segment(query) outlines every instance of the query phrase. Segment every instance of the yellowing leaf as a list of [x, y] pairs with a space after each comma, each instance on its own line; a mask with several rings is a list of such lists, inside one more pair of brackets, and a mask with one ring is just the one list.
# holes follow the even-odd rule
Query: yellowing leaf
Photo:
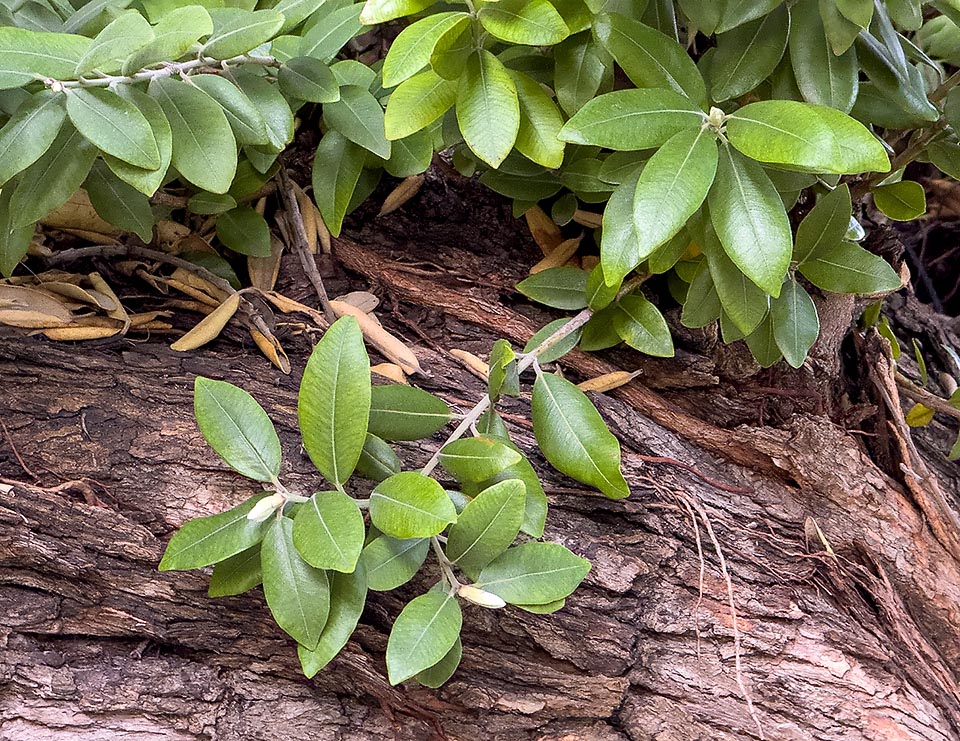
[[923, 427], [927, 425], [933, 420], [934, 414], [934, 410], [927, 407], [920, 403], [916, 403], [905, 416], [905, 420], [910, 427]]
[[71, 323], [74, 317], [61, 301], [46, 292], [23, 286], [0, 285], [0, 323], [10, 326], [34, 329], [56, 327]]
[[48, 339], [59, 341], [77, 341], [101, 339], [113, 336], [121, 332], [122, 327], [115, 327], [78, 326], [74, 327], [67, 327], [46, 329], [42, 332]]
[[171, 349], [178, 351], [186, 351], [195, 349], [215, 339], [220, 333], [239, 308], [240, 297], [239, 293], [234, 293], [216, 309], [182, 337], [171, 345]]
[[560, 227], [536, 204], [523, 214], [531, 234], [545, 256], [549, 255], [560, 245], [563, 240]]
[[382, 363], [371, 367], [371, 372], [401, 384], [409, 385], [407, 378], [400, 366], [392, 363]]
[[397, 187], [392, 190], [385, 200], [379, 212], [378, 216], [384, 216], [398, 209], [418, 193], [423, 184], [425, 178], [422, 174], [405, 178]]
[[258, 330], [249, 328], [252, 337], [257, 346], [270, 361], [285, 374], [290, 374], [291, 366], [288, 357], [277, 339], [272, 335], [265, 335]]
[[488, 381], [488, 375], [489, 371], [488, 364], [474, 354], [464, 350], [458, 349], [451, 349], [449, 353], [456, 358], [472, 373], [484, 381]]
[[332, 301], [331, 306], [338, 317], [348, 315], [356, 318], [365, 339], [385, 356], [401, 367], [407, 375], [422, 372], [418, 360], [414, 354], [406, 345], [383, 328], [372, 318], [366, 313], [347, 303], [340, 301]]
[[551, 252], [531, 268], [530, 273], [533, 274], [552, 268], [564, 266], [575, 254], [582, 240], [582, 235], [575, 238], [569, 239], [562, 242]]
[[609, 391], [624, 385], [632, 380], [642, 373], [642, 370], [637, 370], [633, 372], [617, 371], [604, 374], [580, 383], [578, 386], [582, 391], [603, 392]]

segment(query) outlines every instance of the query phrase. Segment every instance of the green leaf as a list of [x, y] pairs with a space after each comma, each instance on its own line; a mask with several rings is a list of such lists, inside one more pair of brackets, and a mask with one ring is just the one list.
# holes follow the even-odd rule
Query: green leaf
[[600, 248], [601, 258], [601, 267], [604, 279], [611, 287], [620, 285], [622, 281], [640, 262], [640, 243], [634, 218], [634, 200], [641, 171], [637, 170], [613, 191], [605, 206], [602, 219], [601, 242]]
[[786, 100], [769, 100], [749, 104], [727, 117], [726, 132], [730, 143], [744, 155], [762, 162], [816, 172], [842, 174], [851, 174], [869, 171], [885, 172], [889, 170], [889, 161], [881, 143], [861, 124], [843, 113], [826, 107]]
[[214, 8], [210, 12], [214, 27], [213, 32], [203, 46], [202, 51], [204, 55], [221, 59], [225, 59], [247, 53], [270, 39], [279, 32], [284, 23], [284, 16], [273, 9], [250, 11], [237, 8]]
[[315, 200], [326, 226], [334, 237], [340, 236], [343, 221], [360, 177], [367, 154], [365, 150], [349, 141], [337, 131], [329, 131], [324, 134], [317, 149], [312, 172], [312, 182]]
[[501, 62], [490, 52], [480, 49], [468, 58], [464, 74], [460, 80], [457, 94], [456, 117], [465, 141], [474, 154], [492, 167], [498, 167], [512, 150], [518, 134], [520, 125], [520, 110], [517, 90], [512, 78]]
[[659, 147], [679, 132], [699, 129], [704, 120], [704, 113], [685, 96], [666, 89], [629, 89], [605, 94], [587, 102], [564, 126], [560, 134], [562, 140], [580, 144], [593, 145], [618, 150], [639, 150]]
[[433, 4], [437, 0], [368, 0], [364, 3], [360, 21], [366, 25], [374, 25], [417, 13]]
[[[581, 337], [581, 330], [577, 329], [565, 336], [549, 348], [538, 355], [539, 362], [543, 364], [555, 361], [575, 348]], [[558, 319], [549, 323], [536, 332], [525, 345], [523, 352], [529, 353], [538, 347], [564, 325], [568, 323], [569, 319]]]
[[787, 212], [774, 185], [758, 163], [723, 144], [720, 148], [719, 166], [708, 199], [712, 223], [726, 252], [740, 270], [768, 294], [778, 296], [790, 262], [793, 250], [792, 230]]
[[557, 10], [546, 0], [500, 0], [493, 4], [483, 6], [478, 13], [479, 20], [484, 29], [496, 38], [509, 43], [536, 46], [543, 46], [557, 44], [567, 37], [570, 31]]
[[387, 173], [395, 177], [404, 178], [425, 172], [430, 166], [434, 152], [433, 147], [433, 132], [428, 129], [398, 140], [391, 141], [391, 159], [383, 166]]
[[416, 74], [428, 64], [439, 39], [448, 32], [459, 27], [461, 31], [469, 21], [469, 14], [462, 12], [442, 12], [429, 15], [404, 28], [392, 43], [383, 64], [382, 73], [384, 87], [393, 87]]
[[328, 125], [353, 142], [384, 159], [390, 158], [390, 142], [384, 137], [384, 112], [379, 103], [368, 90], [351, 85], [340, 88], [340, 100], [324, 105], [324, 118]]
[[6, 183], [14, 176], [32, 164], [44, 154], [55, 140], [62, 126], [65, 116], [62, 96], [50, 93], [39, 93], [27, 98], [17, 109], [0, 131], [0, 184]]
[[351, 573], [335, 573], [330, 576], [330, 606], [328, 616], [315, 649], [311, 650], [302, 645], [298, 645], [298, 654], [303, 672], [307, 678], [312, 678], [330, 662], [346, 644], [353, 633], [365, 606], [367, 591], [366, 579], [362, 567]]
[[287, 61], [280, 69], [278, 76], [278, 81], [281, 91], [291, 97], [309, 102], [322, 103], [336, 102], [340, 97], [340, 88], [329, 67], [319, 60], [311, 57], [297, 57]]
[[79, 59], [73, 75], [82, 76], [96, 70], [106, 73], [112, 73], [119, 70], [122, 61], [155, 39], [153, 30], [147, 21], [139, 12], [131, 11], [121, 14], [99, 32], [89, 47]]
[[427, 70], [404, 81], [391, 94], [387, 105], [384, 123], [386, 138], [390, 140], [401, 139], [424, 129], [436, 120], [452, 107], [457, 98], [457, 87], [455, 83], [441, 77], [431, 70]]
[[199, 39], [210, 34], [213, 30], [213, 23], [208, 11], [200, 5], [189, 5], [173, 9], [162, 16], [153, 28], [154, 40], [124, 60], [122, 67], [123, 74], [128, 75], [159, 62], [178, 60], [188, 52]]
[[520, 126], [515, 144], [517, 151], [538, 164], [553, 169], [561, 166], [564, 154], [564, 146], [558, 137], [563, 125], [563, 119], [553, 100], [533, 78], [518, 72], [513, 72], [512, 76], [516, 85], [520, 107]]
[[93, 207], [102, 218], [123, 230], [135, 233], [148, 245], [152, 240], [155, 220], [148, 197], [118, 178], [103, 161], [95, 163], [84, 184]]
[[236, 200], [231, 196], [225, 194], [221, 195], [201, 192], [196, 194], [189, 199], [187, 207], [192, 213], [204, 215], [214, 215], [223, 213], [232, 209], [237, 206]]
[[21, 175], [10, 202], [11, 229], [31, 225], [65, 203], [80, 187], [88, 174], [96, 156], [96, 149], [79, 133], [68, 123], [61, 130], [47, 151]]
[[900, 182], [880, 186], [873, 191], [875, 205], [889, 218], [896, 221], [908, 221], [922, 216], [926, 211], [926, 203], [924, 187], [919, 183], [914, 181], [898, 181]]
[[9, 207], [14, 187], [0, 189], [0, 272], [6, 277], [10, 277], [15, 268], [27, 253], [34, 233], [34, 228], [32, 224], [24, 227], [14, 228], [11, 225], [12, 216]]
[[162, 185], [172, 159], [172, 129], [160, 105], [147, 94], [130, 86], [120, 86], [118, 93], [137, 107], [149, 123], [156, 141], [161, 161], [161, 166], [153, 171], [136, 167], [103, 153], [103, 160], [118, 177], [144, 194], [150, 196]]
[[593, 31], [599, 41], [617, 61], [634, 84], [641, 88], [667, 88], [686, 96], [699, 105], [705, 105], [707, 100], [705, 83], [691, 56], [678, 42], [657, 30], [617, 13], [600, 15], [594, 20]]
[[771, 367], [781, 359], [782, 355], [776, 341], [772, 316], [768, 313], [754, 331], [744, 337], [745, 342], [759, 365], [764, 368]]
[[696, 328], [710, 325], [720, 317], [722, 308], [717, 290], [707, 262], [703, 260], [700, 265], [691, 282], [683, 306], [681, 322], [684, 326]]
[[927, 387], [929, 380], [929, 376], [928, 371], [921, 347], [916, 338], [912, 338], [912, 342], [915, 358], [917, 363], [920, 376], [920, 383], [921, 387]]
[[169, 541], [159, 566], [159, 571], [196, 569], [223, 561], [259, 543], [264, 533], [264, 523], [249, 520], [246, 516], [263, 495], [256, 495], [238, 506], [216, 515], [193, 519], [185, 523]]
[[[519, 396], [519, 376], [517, 371], [515, 351], [507, 340], [499, 339], [494, 344], [490, 354], [488, 365], [488, 394], [493, 403], [503, 394], [514, 396]], [[495, 415], [492, 410], [488, 410], [488, 414]], [[492, 420], [494, 415], [486, 418]]]
[[250, 256], [261, 257], [269, 257], [271, 253], [271, 241], [269, 227], [263, 216], [250, 207], [241, 206], [232, 209], [218, 217], [216, 225], [216, 233], [219, 240], [228, 248], [238, 253]]
[[586, 290], [587, 273], [579, 268], [569, 267], [558, 267], [548, 269], [534, 274], [517, 284], [517, 290], [529, 298], [550, 307], [569, 310], [578, 310], [587, 307]]
[[819, 334], [819, 320], [815, 304], [804, 288], [792, 278], [785, 285], [779, 297], [771, 302], [771, 316], [776, 344], [789, 364], [796, 369], [802, 366], [808, 352], [815, 342]]
[[567, 597], [576, 589], [590, 569], [590, 562], [576, 555], [560, 544], [553, 543], [531, 542], [509, 549], [484, 568], [476, 582], [477, 587], [497, 595], [510, 604], [534, 605], [550, 603]]
[[597, 94], [601, 87], [608, 89], [612, 84], [612, 64], [605, 52], [592, 38], [588, 31], [567, 39], [554, 49], [554, 82], [558, 102], [563, 110], [569, 115], [573, 115]]
[[442, 590], [432, 590], [408, 603], [395, 621], [388, 642], [386, 654], [389, 681], [394, 686], [433, 666], [442, 660], [454, 645], [459, 637], [462, 621], [460, 606], [454, 596]]
[[416, 681], [422, 685], [434, 689], [440, 688], [451, 677], [458, 667], [462, 657], [462, 643], [460, 638], [458, 637], [452, 648], [447, 653], [442, 660], [433, 666], [423, 670], [415, 675]]
[[518, 534], [524, 517], [525, 487], [521, 480], [508, 479], [494, 485], [478, 494], [464, 509], [455, 525], [450, 528], [445, 555], [475, 580], [482, 569], [510, 546]]
[[314, 57], [325, 63], [330, 63], [346, 43], [364, 30], [359, 20], [363, 5], [351, 3], [330, 13], [322, 21], [311, 27], [301, 40], [298, 56], [307, 56]]
[[619, 337], [636, 350], [655, 357], [673, 357], [675, 352], [670, 331], [661, 313], [651, 302], [640, 294], [625, 295], [617, 304], [618, 311], [613, 318], [614, 327]]
[[263, 117], [267, 129], [270, 150], [279, 153], [292, 141], [294, 132], [294, 118], [291, 108], [276, 85], [271, 84], [266, 78], [244, 70], [239, 70], [232, 73], [237, 85]]
[[819, 0], [818, 5], [826, 36], [834, 55], [840, 56], [851, 47], [862, 29], [842, 15], [837, 7], [835, 0]]
[[588, 306], [594, 311], [598, 311], [610, 305], [617, 296], [622, 285], [621, 283], [616, 283], [610, 286], [606, 284], [605, 276], [603, 272], [602, 265], [597, 265], [589, 274], [586, 285], [586, 295]]
[[387, 440], [418, 440], [430, 437], [448, 423], [451, 418], [450, 410], [446, 403], [424, 390], [399, 384], [373, 386], [370, 407], [369, 432]]
[[361, 561], [364, 567], [369, 588], [376, 591], [389, 591], [406, 583], [414, 576], [424, 562], [431, 543], [428, 538], [399, 540], [382, 534], [367, 545], [361, 555]]
[[195, 414], [199, 428], [206, 441], [225, 462], [242, 475], [258, 481], [272, 481], [279, 475], [281, 459], [280, 442], [274, 427], [266, 413], [253, 397], [245, 391], [228, 383], [199, 376], [195, 379], [194, 392]]
[[[718, 157], [716, 139], [710, 132], [696, 130], [679, 132], [660, 148], [648, 162], [639, 178], [634, 198], [634, 221], [639, 239], [634, 259], [636, 263], [646, 258], [658, 247], [674, 236], [699, 208], [707, 196], [717, 171]], [[608, 270], [604, 263], [604, 271], [608, 281], [622, 276]]]
[[284, 23], [281, 29], [281, 33], [286, 33], [292, 30], [309, 18], [322, 6], [326, 4], [326, 0], [280, 0], [273, 7], [278, 12], [282, 14], [284, 18]]
[[208, 596], [212, 598], [238, 595], [248, 591], [261, 584], [262, 578], [260, 545], [258, 544], [244, 550], [237, 554], [215, 564], [208, 588]]
[[513, 605], [516, 607], [532, 614], [550, 614], [562, 609], [565, 605], [565, 599], [562, 599], [540, 605], [520, 604]]
[[279, 627], [308, 649], [314, 649], [326, 624], [330, 608], [330, 583], [326, 572], [312, 567], [300, 557], [293, 543], [293, 521], [284, 516], [272, 520], [261, 544], [261, 563], [264, 595], [269, 608]]
[[232, 81], [218, 75], [208, 74], [198, 74], [189, 78], [193, 84], [216, 101], [222, 109], [239, 144], [261, 146], [270, 144], [270, 138], [264, 118], [250, 99]]
[[903, 418], [910, 427], [917, 428], [926, 426], [932, 422], [935, 414], [935, 410], [929, 408], [920, 403], [915, 403]]
[[521, 455], [505, 445], [490, 438], [472, 437], [452, 441], [442, 448], [440, 454], [440, 462], [458, 481], [479, 483], [493, 476], [520, 461]]
[[539, 374], [535, 382], [532, 398], [532, 416], [535, 437], [544, 455], [555, 469], [579, 481], [597, 488], [610, 498], [622, 498], [629, 495], [629, 488], [620, 471], [620, 447], [618, 441], [607, 428], [602, 418], [585, 394], [569, 381], [551, 374]]
[[150, 125], [144, 116], [135, 106], [112, 91], [102, 88], [79, 88], [70, 90], [66, 97], [66, 109], [72, 123], [89, 141], [105, 152], [134, 166], [146, 169], [157, 169], [161, 162], [158, 147]]
[[839, 244], [824, 250], [801, 264], [799, 270], [810, 282], [822, 289], [839, 293], [857, 293], [866, 294], [899, 290], [901, 284], [900, 278], [890, 265], [882, 258], [853, 243], [844, 241]]
[[205, 93], [188, 83], [167, 78], [156, 78], [149, 84], [149, 94], [157, 100], [169, 122], [173, 135], [172, 164], [184, 178], [201, 189], [219, 194], [226, 193], [229, 189], [237, 168], [236, 142], [227, 119], [220, 105]]
[[720, 102], [739, 97], [752, 90], [773, 73], [782, 58], [787, 45], [788, 33], [790, 26], [790, 14], [784, 4], [764, 17], [737, 27], [717, 37], [716, 53], [710, 59], [710, 89], [712, 100]]
[[364, 519], [355, 500], [340, 491], [317, 492], [299, 510], [294, 520], [293, 541], [301, 557], [308, 563], [316, 568], [352, 573], [356, 567], [364, 542]]
[[803, 97], [807, 102], [831, 107], [847, 113], [851, 110], [857, 97], [859, 85], [859, 69], [855, 47], [851, 47], [838, 57], [829, 44], [818, 6], [818, 0], [802, 0], [791, 7], [790, 56], [795, 78]]
[[861, 28], [865, 29], [870, 27], [870, 22], [873, 16], [874, 4], [871, 0], [835, 0], [839, 12], [846, 18]]
[[833, 248], [842, 241], [848, 229], [852, 210], [850, 193], [847, 185], [843, 184], [819, 199], [816, 204], [801, 222], [797, 229], [793, 259], [799, 263], [803, 263], [824, 251]]
[[369, 510], [372, 523], [382, 532], [400, 539], [421, 538], [438, 534], [449, 524], [457, 520], [455, 508], [443, 488], [433, 479], [416, 472], [401, 472], [383, 481], [371, 493]]
[[379, 482], [401, 471], [401, 461], [391, 446], [379, 437], [368, 433], [358, 462], [356, 471], [362, 476], [375, 482]]
[[90, 39], [75, 35], [49, 32], [36, 32], [10, 26], [0, 26], [0, 89], [19, 88], [41, 78], [70, 80], [77, 65], [92, 43]]
[[371, 396], [370, 365], [359, 326], [355, 318], [346, 316], [335, 321], [314, 348], [306, 366], [298, 397], [298, 412], [304, 447], [317, 468], [330, 483], [342, 484], [349, 478], [357, 464], [366, 438]]
[[735, 325], [744, 335], [748, 335], [755, 330], [768, 312], [769, 300], [767, 294], [745, 275], [733, 262], [720, 244], [718, 238], [711, 233], [702, 248], [707, 260], [712, 279], [724, 311]]

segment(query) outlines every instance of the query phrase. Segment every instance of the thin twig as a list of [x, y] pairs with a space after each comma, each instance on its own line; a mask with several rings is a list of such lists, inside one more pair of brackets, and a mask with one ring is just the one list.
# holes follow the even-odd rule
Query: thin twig
[[911, 398], [929, 408], [952, 417], [960, 421], [960, 409], [955, 408], [946, 400], [918, 386], [900, 372], [895, 372], [895, 378], [897, 385], [905, 395]]
[[36, 481], [40, 480], [38, 476], [28, 467], [19, 453], [17, 448], [4, 421], [0, 418], [0, 426], [2, 429], [5, 437], [16, 459], [22, 470]]
[[682, 497], [678, 497], [686, 510], [693, 526], [698, 557], [699, 566], [698, 597], [694, 613], [694, 624], [697, 643], [696, 648], [698, 671], [698, 683], [702, 690], [702, 682], [699, 671], [702, 661], [702, 637], [699, 624], [699, 616], [704, 596], [704, 592], [706, 563], [703, 550], [700, 528], [697, 517], [687, 499]]

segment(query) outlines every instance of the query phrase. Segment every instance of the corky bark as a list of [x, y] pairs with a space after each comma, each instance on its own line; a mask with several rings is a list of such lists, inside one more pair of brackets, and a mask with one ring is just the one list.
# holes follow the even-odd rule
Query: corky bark
[[[0, 739], [164, 739], [566, 739], [687, 741], [759, 738], [793, 741], [946, 741], [960, 737], [960, 561], [952, 545], [953, 525], [942, 513], [956, 511], [957, 472], [935, 440], [919, 450], [932, 470], [918, 474], [872, 390], [886, 383], [882, 361], [864, 371], [859, 395], [805, 371], [764, 374], [700, 336], [701, 348], [668, 363], [621, 351], [601, 357], [574, 354], [562, 364], [570, 376], [592, 376], [615, 367], [644, 369], [641, 380], [595, 401], [623, 444], [631, 499], [613, 503], [556, 475], [533, 453], [552, 500], [546, 535], [593, 561], [586, 582], [559, 613], [542, 617], [513, 610], [465, 609], [463, 664], [442, 690], [388, 686], [382, 660], [390, 625], [405, 602], [429, 586], [429, 572], [393, 594], [372, 594], [357, 633], [340, 657], [312, 681], [300, 676], [294, 646], [271, 621], [259, 592], [218, 601], [206, 598], [204, 574], [156, 572], [166, 538], [185, 519], [222, 510], [250, 495], [254, 487], [225, 468], [204, 444], [192, 419], [191, 387], [196, 374], [226, 379], [250, 391], [276, 420], [283, 444], [287, 485], [307, 491], [320, 481], [298, 446], [295, 391], [312, 336], [289, 327], [277, 330], [296, 370], [285, 378], [251, 348], [228, 337], [197, 353], [175, 354], [160, 340], [67, 346], [19, 336], [0, 339], [0, 409], [7, 431], [0, 448]], [[416, 381], [464, 409], [484, 388], [444, 352], [456, 346], [484, 354], [497, 336], [522, 342], [551, 315], [513, 302], [511, 287], [534, 257], [510, 226], [466, 250], [462, 223], [401, 212], [385, 222], [359, 227], [335, 249], [337, 265], [385, 296], [383, 320], [413, 343], [429, 377]], [[724, 554], [737, 609], [743, 683], [754, 703], [752, 718], [737, 678], [732, 612], [708, 523]], [[507, 406], [512, 434], [527, 451], [534, 451], [525, 399]], [[883, 345], [871, 336], [845, 346], [846, 359], [882, 360]], [[816, 410], [841, 408], [854, 420], [869, 415], [879, 429], [853, 432]], [[455, 209], [458, 196], [428, 182], [419, 207]], [[281, 287], [296, 299], [310, 297], [304, 280], [287, 277]], [[438, 440], [404, 449], [411, 462], [426, 461]], [[472, 219], [503, 218], [488, 205]], [[341, 271], [333, 288], [347, 287]]]

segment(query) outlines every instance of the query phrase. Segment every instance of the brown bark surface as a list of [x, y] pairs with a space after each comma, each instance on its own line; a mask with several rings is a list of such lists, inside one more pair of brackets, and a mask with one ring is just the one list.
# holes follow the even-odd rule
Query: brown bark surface
[[[877, 335], [848, 336], [850, 306], [804, 370], [760, 372], [738, 350], [719, 348], [708, 334], [685, 332], [677, 361], [659, 361], [623, 351], [592, 356], [574, 353], [561, 364], [572, 378], [590, 377], [615, 368], [644, 370], [637, 382], [595, 400], [623, 445], [631, 499], [614, 503], [551, 472], [535, 452], [552, 500], [546, 535], [593, 561], [593, 570], [563, 611], [543, 617], [512, 610], [465, 609], [463, 664], [441, 691], [387, 684], [382, 658], [390, 625], [404, 603], [429, 585], [425, 576], [392, 594], [372, 594], [354, 640], [314, 681], [301, 676], [293, 644], [273, 624], [259, 593], [210, 601], [203, 573], [158, 573], [155, 568], [171, 531], [191, 517], [220, 511], [253, 493], [205, 447], [192, 418], [192, 382], [197, 373], [230, 381], [250, 391], [276, 420], [285, 451], [284, 476], [304, 490], [320, 479], [299, 448], [294, 407], [299, 375], [316, 334], [279, 316], [277, 331], [295, 370], [282, 376], [237, 332], [188, 355], [169, 351], [166, 338], [67, 345], [8, 333], [0, 342], [0, 553], [0, 740], [31, 740], [464, 739], [728, 740], [760, 738], [790, 741], [948, 741], [960, 738], [960, 551], [956, 524], [958, 469], [943, 457], [951, 442], [939, 421], [912, 442], [884, 401], [897, 402], [897, 386]], [[484, 355], [498, 336], [521, 344], [552, 315], [522, 301], [511, 288], [538, 257], [506, 209], [473, 191], [431, 179], [417, 199], [387, 220], [363, 210], [322, 268], [332, 293], [368, 287], [383, 298], [382, 320], [412, 344], [429, 376], [416, 382], [464, 409], [484, 390], [446, 351], [458, 347]], [[957, 339], [913, 299], [897, 299], [892, 306], [900, 328], [934, 342]], [[311, 301], [309, 287], [292, 257], [285, 260], [280, 289], [295, 299]], [[523, 399], [506, 408], [517, 444], [534, 451]], [[436, 441], [405, 448], [410, 461], [426, 460]], [[842, 310], [821, 299], [821, 315]]]

